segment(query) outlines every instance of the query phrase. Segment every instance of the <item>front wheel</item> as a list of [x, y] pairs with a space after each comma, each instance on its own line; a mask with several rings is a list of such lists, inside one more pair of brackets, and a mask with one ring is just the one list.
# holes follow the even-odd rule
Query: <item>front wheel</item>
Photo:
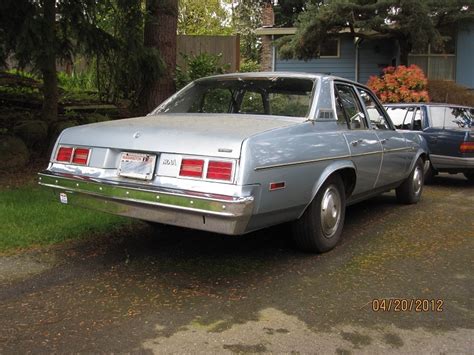
[[413, 204], [417, 203], [420, 199], [422, 192], [423, 188], [424, 174], [424, 164], [421, 158], [418, 158], [412, 171], [409, 176], [396, 190], [396, 196], [398, 201], [405, 204]]
[[325, 252], [335, 247], [341, 236], [345, 215], [345, 192], [344, 185], [341, 179], [337, 174], [327, 179], [321, 187], [315, 197], [302, 216], [302, 217], [293, 223], [293, 236], [297, 245], [301, 250], [309, 252]]

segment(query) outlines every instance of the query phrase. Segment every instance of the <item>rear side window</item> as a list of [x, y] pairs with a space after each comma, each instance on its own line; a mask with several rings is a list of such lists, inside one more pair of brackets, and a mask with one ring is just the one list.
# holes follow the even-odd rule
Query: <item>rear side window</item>
[[429, 110], [430, 110], [431, 126], [434, 127], [439, 128], [443, 128], [444, 126], [444, 116], [446, 108], [447, 107], [430, 107]]
[[472, 127], [474, 114], [473, 109], [466, 108], [460, 107], [450, 107], [446, 106], [444, 107], [430, 107], [430, 111], [432, 124], [433, 127], [446, 128], [468, 128]]
[[445, 128], [468, 128], [472, 127], [473, 115], [473, 110], [466, 108], [454, 107], [450, 107], [446, 109], [445, 118]]
[[408, 130], [412, 128], [410, 127], [413, 115], [415, 108], [413, 107], [387, 107], [387, 111], [396, 129]]

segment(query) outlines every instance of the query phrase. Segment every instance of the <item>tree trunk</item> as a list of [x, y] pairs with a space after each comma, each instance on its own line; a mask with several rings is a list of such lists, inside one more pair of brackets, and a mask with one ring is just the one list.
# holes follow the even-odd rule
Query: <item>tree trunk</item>
[[56, 67], [56, 53], [55, 32], [56, 10], [56, 0], [43, 0], [42, 4], [43, 10], [43, 21], [42, 25], [43, 44], [42, 42], [43, 50], [39, 59], [39, 64], [43, 79], [43, 96], [42, 119], [47, 122], [53, 122], [57, 120], [58, 110], [58, 85]]
[[146, 0], [146, 5], [147, 15], [144, 30], [144, 45], [158, 49], [165, 67], [162, 75], [160, 79], [148, 85], [144, 90], [142, 100], [142, 110], [145, 112], [150, 112], [176, 91], [174, 79], [176, 66], [176, 55], [178, 0]]

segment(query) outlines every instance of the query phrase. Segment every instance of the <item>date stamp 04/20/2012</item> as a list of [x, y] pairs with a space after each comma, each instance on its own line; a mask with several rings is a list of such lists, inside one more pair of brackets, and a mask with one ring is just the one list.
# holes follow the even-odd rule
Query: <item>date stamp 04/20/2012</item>
[[377, 312], [418, 312], [416, 313], [425, 312], [443, 312], [444, 300], [440, 299], [420, 299], [412, 298], [414, 299], [392, 298], [383, 298], [381, 299], [374, 299], [371, 301], [372, 311]]

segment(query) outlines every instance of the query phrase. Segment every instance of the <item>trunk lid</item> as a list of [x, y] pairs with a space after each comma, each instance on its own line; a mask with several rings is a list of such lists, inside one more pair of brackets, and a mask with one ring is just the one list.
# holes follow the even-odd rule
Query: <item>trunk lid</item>
[[60, 137], [59, 144], [109, 148], [124, 150], [163, 153], [171, 153], [232, 158], [239, 158], [242, 142], [247, 138], [253, 135], [270, 130], [297, 124], [303, 120], [286, 117], [226, 114], [162, 114], [158, 115], [119, 120], [74, 127], [65, 130]]

